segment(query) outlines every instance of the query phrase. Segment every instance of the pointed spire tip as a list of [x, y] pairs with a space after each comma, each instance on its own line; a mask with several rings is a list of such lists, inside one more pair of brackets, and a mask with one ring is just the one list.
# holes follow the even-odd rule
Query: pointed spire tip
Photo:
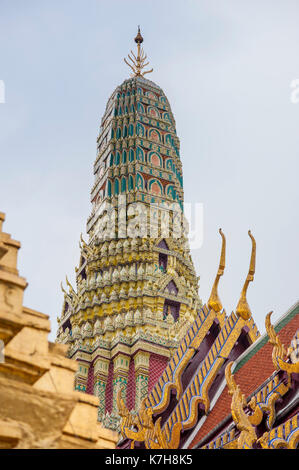
[[141, 44], [143, 42], [143, 38], [140, 31], [140, 27], [138, 24], [138, 30], [137, 35], [134, 40], [136, 40], [134, 41], [138, 44]]

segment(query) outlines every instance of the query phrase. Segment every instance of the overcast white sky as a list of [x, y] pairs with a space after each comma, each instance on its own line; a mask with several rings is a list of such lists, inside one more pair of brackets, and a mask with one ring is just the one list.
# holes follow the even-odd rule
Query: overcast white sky
[[201, 202], [204, 206], [204, 241], [201, 248], [192, 253], [200, 283], [200, 297], [206, 302], [218, 267], [220, 247], [218, 228], [222, 227], [227, 239], [227, 268], [218, 288], [226, 311], [235, 309], [248, 269], [251, 245], [247, 232], [250, 227], [257, 241], [257, 262], [255, 280], [248, 288], [248, 299], [256, 323], [263, 333], [265, 315], [272, 309], [274, 322], [298, 299], [298, 199], [299, 105], [291, 102], [291, 81], [299, 78], [299, 0], [159, 0], [0, 0], [0, 79], [5, 82], [6, 102], [0, 105], [0, 210], [7, 214], [4, 230], [22, 243], [19, 259], [20, 274], [30, 282], [25, 294], [25, 305], [50, 315], [52, 323], [51, 340], [56, 336], [56, 316], [61, 314], [62, 300], [60, 282], [67, 275], [74, 282], [74, 269], [79, 259], [78, 243], [81, 231], [85, 235], [86, 220], [90, 212], [89, 196], [93, 180], [92, 172], [100, 121], [110, 94], [131, 73], [122, 60], [133, 46], [138, 23], [145, 39], [144, 46], [154, 70], [149, 78], [162, 87], [171, 104], [180, 140], [186, 202]]

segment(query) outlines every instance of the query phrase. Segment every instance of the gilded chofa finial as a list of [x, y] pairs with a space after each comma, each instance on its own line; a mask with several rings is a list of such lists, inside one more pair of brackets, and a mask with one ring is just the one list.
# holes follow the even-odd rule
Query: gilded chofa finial
[[236, 310], [237, 315], [245, 320], [249, 319], [251, 315], [251, 311], [248, 304], [246, 297], [249, 282], [253, 281], [255, 272], [256, 252], [256, 242], [249, 229], [248, 234], [251, 239], [252, 243], [252, 247], [250, 263], [249, 271], [242, 290], [240, 298]]
[[265, 324], [267, 333], [269, 338], [269, 342], [273, 347], [272, 355], [272, 359], [274, 367], [278, 370], [282, 370], [290, 374], [294, 373], [299, 374], [299, 360], [297, 360], [297, 355], [293, 355], [292, 359], [292, 353], [298, 348], [297, 341], [297, 333], [295, 337], [294, 346], [290, 347], [287, 351], [277, 335], [273, 325], [271, 323], [271, 316], [273, 312], [269, 312], [266, 317]]
[[68, 295], [63, 286], [62, 281], [60, 285], [62, 292], [66, 295]]
[[234, 422], [240, 433], [237, 439], [237, 449], [251, 449], [256, 441], [257, 437], [254, 426], [251, 421], [251, 417], [245, 413], [244, 408], [247, 404], [245, 396], [242, 392], [239, 385], [238, 386], [231, 371], [233, 362], [229, 362], [225, 369], [225, 376], [227, 383], [229, 393], [232, 397], [231, 408], [231, 412]]
[[131, 49], [131, 51], [132, 57], [129, 53], [128, 58], [131, 62], [130, 64], [124, 57], [124, 59], [125, 63], [131, 68], [134, 74], [134, 76], [143, 76], [148, 73], [150, 73], [154, 70], [152, 69], [145, 71], [142, 70], [150, 63], [148, 62], [144, 63], [147, 58], [147, 56], [144, 52], [142, 47], [141, 46], [142, 41], [143, 43], [143, 38], [140, 31], [140, 27], [138, 25], [138, 31], [137, 35], [134, 40], [137, 44], [137, 58], [135, 55]]
[[277, 360], [278, 357], [282, 359], [284, 359], [284, 357], [286, 353], [284, 345], [281, 342], [278, 336], [275, 331], [274, 327], [271, 323], [271, 316], [273, 312], [271, 311], [266, 315], [265, 324], [266, 329], [269, 339], [269, 343], [273, 346], [272, 357], [273, 364], [276, 369], [279, 370], [279, 366]]
[[220, 227], [219, 232], [222, 238], [222, 244], [220, 260], [218, 271], [213, 285], [211, 293], [209, 298], [208, 303], [209, 308], [214, 310], [216, 313], [222, 310], [222, 304], [218, 295], [218, 285], [220, 277], [223, 275], [225, 267], [226, 242], [226, 241], [225, 237]]

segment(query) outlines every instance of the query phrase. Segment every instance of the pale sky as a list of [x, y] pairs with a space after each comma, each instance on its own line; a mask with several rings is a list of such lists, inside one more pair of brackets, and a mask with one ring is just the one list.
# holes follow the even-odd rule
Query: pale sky
[[96, 140], [107, 100], [115, 88], [131, 75], [122, 58], [136, 45], [133, 40], [139, 23], [144, 37], [144, 48], [155, 71], [148, 77], [162, 88], [169, 100], [176, 120], [183, 166], [185, 201], [204, 203], [204, 240], [201, 248], [192, 252], [197, 274], [201, 277], [199, 294], [203, 301], [207, 301], [218, 266], [220, 250], [219, 226], [227, 237], [227, 266], [219, 286], [219, 294], [228, 313], [235, 308], [248, 270], [251, 245], [247, 232], [250, 227], [257, 243], [257, 261], [255, 279], [248, 288], [248, 301], [259, 330], [264, 333], [264, 316], [272, 309], [274, 322], [299, 299], [298, 251], [299, 103], [291, 103], [291, 82], [299, 77], [299, 0], [124, 0], [0, 0], [0, 78], [5, 84], [5, 103], [0, 104], [0, 210], [6, 213], [5, 230], [22, 243], [19, 259], [19, 270], [29, 283], [25, 296], [24, 305], [50, 315], [52, 326], [51, 340], [56, 336], [56, 318], [61, 312], [63, 297], [59, 287], [66, 274], [74, 284], [74, 269], [78, 262], [80, 232], [86, 237], [86, 221], [91, 209], [89, 198], [93, 180], [93, 164], [96, 154]]

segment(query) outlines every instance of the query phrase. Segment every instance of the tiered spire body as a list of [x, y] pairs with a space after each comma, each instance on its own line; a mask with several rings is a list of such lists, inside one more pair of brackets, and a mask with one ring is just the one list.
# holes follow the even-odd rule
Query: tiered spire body
[[[198, 282], [191, 258], [186, 237], [183, 232], [178, 236], [176, 231], [184, 226], [183, 218], [176, 224], [183, 205], [183, 189], [182, 168], [179, 152], [179, 140], [176, 134], [175, 122], [168, 100], [160, 87], [141, 76], [133, 76], [116, 89], [108, 101], [102, 121], [98, 141], [98, 153], [94, 166], [95, 182], [91, 192], [92, 212], [87, 223], [88, 243], [81, 238], [81, 253], [79, 266], [76, 270], [77, 287], [66, 292], [62, 315], [59, 325], [58, 340], [70, 344], [69, 356], [78, 360], [79, 366], [76, 382], [76, 388], [98, 395], [100, 399], [99, 417], [109, 427], [117, 426], [117, 410], [116, 399], [118, 388], [123, 387], [123, 396], [130, 409], [138, 409], [140, 404], [161, 374], [172, 354], [176, 349], [180, 338], [193, 321], [201, 305], [198, 295]], [[152, 233], [150, 220], [158, 222]], [[164, 230], [169, 220], [169, 230]]]

